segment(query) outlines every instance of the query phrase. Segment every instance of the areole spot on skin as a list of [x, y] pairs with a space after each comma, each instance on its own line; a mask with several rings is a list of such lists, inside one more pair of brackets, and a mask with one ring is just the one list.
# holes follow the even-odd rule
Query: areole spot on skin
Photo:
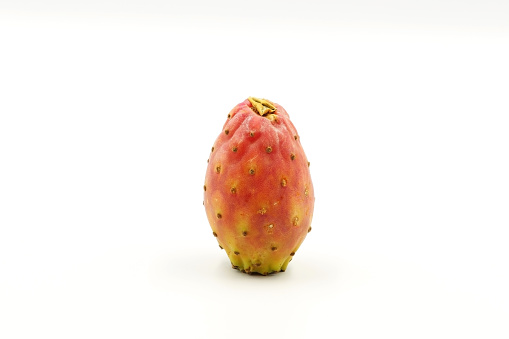
[[231, 193], [235, 194], [236, 192], [236, 188], [234, 187], [233, 186], [230, 190]]
[[254, 134], [256, 134], [252, 131], [250, 131], [250, 137], [254, 137]]
[[255, 173], [255, 171], [252, 167], [249, 171], [250, 176], [251, 175], [254, 175]]
[[216, 237], [217, 237], [217, 233], [215, 232], [213, 232], [213, 236]]
[[237, 152], [238, 148], [237, 147], [233, 147], [232, 150], [233, 152]]
[[268, 234], [272, 234], [274, 229], [274, 224], [270, 224], [266, 226], [266, 230]]
[[218, 215], [216, 215], [218, 219], [221, 219], [222, 218], [222, 214], [218, 213], [216, 214]]
[[256, 212], [259, 214], [264, 215], [267, 211], [263, 206], [261, 209]]
[[236, 255], [237, 255], [241, 254], [237, 251], [234, 251], [235, 256]]
[[211, 152], [215, 151], [214, 150], [214, 146], [211, 148]]
[[206, 185], [203, 186], [204, 190], [205, 192], [206, 190]]
[[217, 166], [216, 167], [216, 172], [219, 173], [221, 172], [221, 166], [219, 165]]
[[293, 225], [296, 226], [298, 225], [299, 218], [297, 217], [296, 216], [293, 220]]
[[285, 178], [284, 177], [281, 181], [281, 185], [282, 187], [286, 187], [287, 186], [287, 182]]
[[229, 129], [225, 130], [225, 134], [228, 135], [229, 134], [229, 130], [227, 130]]
[[295, 159], [295, 154], [291, 153], [290, 157], [292, 161]]
[[272, 151], [272, 149], [269, 145], [267, 148], [266, 146], [266, 151], [267, 153], [271, 153]]

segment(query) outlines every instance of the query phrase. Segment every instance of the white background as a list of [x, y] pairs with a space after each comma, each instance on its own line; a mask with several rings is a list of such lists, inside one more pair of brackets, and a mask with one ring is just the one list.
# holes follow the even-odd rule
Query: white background
[[[509, 296], [509, 2], [501, 0], [458, 1], [260, 1], [241, 4], [235, 1], [198, 2], [154, 1], [0, 1], [0, 338], [509, 338]], [[220, 251], [208, 225], [202, 204], [206, 159], [230, 109], [249, 96], [264, 97], [284, 105], [297, 128], [311, 165], [316, 197], [313, 229], [285, 273], [265, 277], [244, 275], [232, 269], [224, 251]]]

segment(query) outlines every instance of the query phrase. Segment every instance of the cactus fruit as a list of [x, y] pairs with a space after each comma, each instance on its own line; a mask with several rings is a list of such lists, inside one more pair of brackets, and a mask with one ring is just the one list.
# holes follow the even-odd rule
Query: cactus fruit
[[265, 275], [276, 272], [284, 271], [311, 228], [315, 196], [309, 170], [309, 163], [300, 142], [299, 136], [283, 107], [267, 100], [250, 97], [231, 110], [220, 134], [211, 149], [204, 185], [204, 204], [213, 235], [217, 239], [220, 248], [225, 250], [234, 268], [246, 273], [257, 273]]

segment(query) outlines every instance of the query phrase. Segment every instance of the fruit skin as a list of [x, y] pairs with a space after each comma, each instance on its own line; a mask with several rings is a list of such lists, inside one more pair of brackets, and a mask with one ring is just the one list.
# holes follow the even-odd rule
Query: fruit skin
[[275, 112], [265, 112], [265, 116], [260, 115], [252, 102], [261, 99], [251, 98], [237, 105], [231, 110], [220, 134], [212, 147], [205, 178], [204, 193], [204, 204], [208, 220], [220, 247], [225, 250], [234, 268], [247, 273], [259, 273], [264, 275], [275, 272], [284, 271], [311, 228], [315, 197], [309, 169], [309, 163], [300, 142], [300, 138], [287, 113], [280, 105], [265, 101], [274, 108]]

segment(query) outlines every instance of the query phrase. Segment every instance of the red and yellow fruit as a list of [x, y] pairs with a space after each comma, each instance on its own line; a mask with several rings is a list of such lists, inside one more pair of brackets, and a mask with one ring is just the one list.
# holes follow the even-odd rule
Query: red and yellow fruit
[[309, 168], [309, 163], [300, 142], [300, 138], [287, 113], [281, 106], [264, 99], [249, 98], [235, 107], [229, 114], [222, 131], [213, 145], [208, 163], [204, 188], [204, 203], [209, 223], [220, 247], [225, 250], [234, 268], [247, 273], [267, 274], [286, 270], [287, 266], [310, 230], [315, 198]]

